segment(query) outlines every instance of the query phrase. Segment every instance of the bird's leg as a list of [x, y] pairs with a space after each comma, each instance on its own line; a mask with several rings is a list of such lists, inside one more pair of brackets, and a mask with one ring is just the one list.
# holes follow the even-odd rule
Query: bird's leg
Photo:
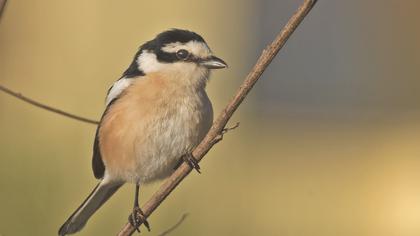
[[194, 169], [199, 173], [201, 173], [200, 171], [200, 167], [197, 160], [192, 154], [193, 153], [188, 153], [182, 156], [183, 161], [187, 163], [187, 164], [191, 166], [190, 167]]
[[139, 227], [141, 222], [143, 222], [143, 223], [148, 230], [149, 232], [150, 230], [150, 226], [143, 212], [139, 206], [139, 200], [138, 202], [139, 194], [139, 184], [136, 184], [135, 191], [134, 204], [133, 211], [129, 218], [129, 221], [132, 226], [135, 227], [138, 232], [140, 232]]

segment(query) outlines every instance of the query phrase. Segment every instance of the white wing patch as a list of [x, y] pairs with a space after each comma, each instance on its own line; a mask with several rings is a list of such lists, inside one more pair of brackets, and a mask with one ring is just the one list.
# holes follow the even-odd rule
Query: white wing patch
[[109, 91], [107, 96], [106, 99], [106, 106], [108, 106], [110, 102], [121, 94], [127, 87], [131, 85], [134, 81], [133, 79], [125, 78], [121, 78], [121, 79], [115, 82], [114, 83]]

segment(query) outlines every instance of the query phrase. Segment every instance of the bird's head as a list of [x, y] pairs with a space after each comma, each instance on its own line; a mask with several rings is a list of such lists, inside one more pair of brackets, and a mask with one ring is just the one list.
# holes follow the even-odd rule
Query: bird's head
[[156, 72], [172, 73], [193, 79], [196, 77], [207, 77], [210, 69], [219, 69], [227, 67], [227, 64], [221, 59], [213, 55], [205, 40], [199, 34], [186, 30], [172, 29], [158, 34], [154, 39], [143, 44], [137, 52], [131, 65], [125, 72], [123, 76], [127, 78], [148, 74]]

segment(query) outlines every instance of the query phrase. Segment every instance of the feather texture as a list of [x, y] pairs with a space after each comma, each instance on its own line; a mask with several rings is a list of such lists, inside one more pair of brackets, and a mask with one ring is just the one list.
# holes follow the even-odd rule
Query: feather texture
[[103, 180], [97, 185], [91, 193], [81, 205], [69, 218], [60, 228], [58, 234], [61, 236], [63, 236], [67, 234], [71, 234], [77, 232], [82, 229], [89, 219], [96, 211], [101, 206], [121, 187], [122, 183], [109, 183]]
[[[171, 173], [181, 156], [191, 151], [204, 137], [212, 124], [213, 114], [211, 104], [204, 90], [204, 86], [206, 78], [206, 73], [201, 74], [193, 83], [190, 78], [185, 78], [185, 72], [180, 79], [176, 73], [166, 73], [160, 72], [146, 75], [141, 80], [137, 80], [124, 91], [123, 95], [116, 100], [104, 116], [99, 131], [99, 141], [102, 158], [105, 165], [105, 176], [122, 181], [141, 183], [163, 178]], [[196, 71], [190, 75], [197, 75]]]

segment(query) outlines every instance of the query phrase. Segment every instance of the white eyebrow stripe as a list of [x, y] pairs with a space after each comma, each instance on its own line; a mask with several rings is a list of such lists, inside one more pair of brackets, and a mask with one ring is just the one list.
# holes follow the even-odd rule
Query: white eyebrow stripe
[[175, 43], [170, 43], [165, 45], [162, 49], [162, 51], [166, 52], [171, 53], [175, 52], [180, 49], [186, 49], [188, 48], [179, 42], [173, 42]]
[[119, 96], [122, 92], [134, 82], [134, 79], [126, 78], [124, 77], [120, 79], [116, 81], [115, 81], [111, 88], [110, 88], [106, 98], [106, 106], [108, 106], [112, 100], [113, 100]]
[[169, 53], [174, 53], [181, 49], [185, 49], [192, 53], [194, 55], [198, 57], [205, 58], [211, 55], [211, 52], [206, 43], [197, 41], [191, 41], [184, 44], [183, 44], [179, 42], [170, 43], [162, 47], [162, 51]]

